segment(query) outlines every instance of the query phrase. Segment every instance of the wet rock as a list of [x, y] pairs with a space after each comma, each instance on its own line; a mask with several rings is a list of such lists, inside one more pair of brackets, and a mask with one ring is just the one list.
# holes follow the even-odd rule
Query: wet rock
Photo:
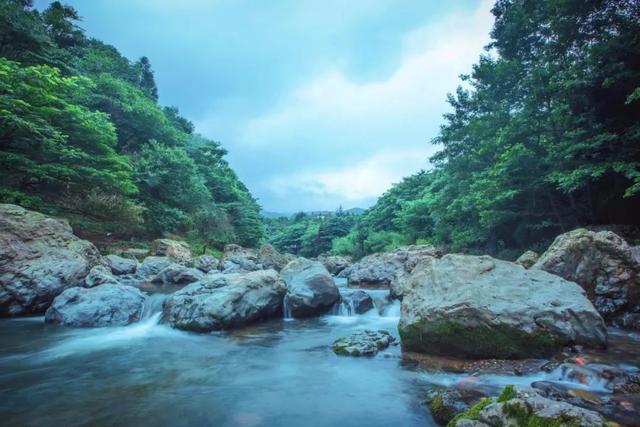
[[98, 286], [104, 284], [117, 284], [119, 283], [118, 279], [114, 276], [109, 268], [105, 266], [101, 265], [97, 265], [91, 269], [84, 281], [86, 287], [93, 287]]
[[213, 256], [207, 255], [201, 255], [194, 260], [193, 267], [205, 273], [209, 273], [211, 271], [218, 270], [219, 266], [219, 260]]
[[532, 267], [538, 260], [540, 255], [536, 252], [529, 250], [525, 252], [515, 261], [515, 263], [520, 265], [527, 269]]
[[596, 308], [606, 320], [629, 327], [640, 328], [640, 322], [636, 322], [628, 315], [640, 313], [640, 265], [634, 257], [632, 249], [621, 237], [610, 231], [595, 232], [584, 229], [577, 229], [559, 236], [533, 267], [552, 273], [577, 283], [584, 288]]
[[350, 258], [341, 256], [322, 255], [317, 258], [325, 267], [332, 275], [337, 275], [350, 266], [351, 266], [352, 262]]
[[140, 266], [137, 271], [138, 275], [142, 277], [149, 278], [158, 274], [162, 270], [170, 265], [174, 263], [171, 259], [167, 257], [154, 256], [150, 256], [145, 258]]
[[450, 254], [440, 259], [428, 257], [416, 266], [406, 284], [399, 327], [403, 350], [478, 358], [520, 358], [547, 355], [573, 343], [604, 348], [606, 344], [607, 334], [603, 320], [578, 285], [540, 270], [527, 270], [518, 265], [486, 256], [477, 256]]
[[46, 322], [65, 326], [86, 327], [123, 326], [139, 320], [143, 309], [144, 295], [137, 289], [129, 286], [109, 284], [104, 284], [89, 289], [76, 287], [68, 289], [58, 296], [46, 312], [45, 317]]
[[192, 256], [190, 247], [186, 242], [167, 239], [156, 239], [151, 243], [149, 255], [154, 256], [167, 257], [176, 262], [186, 265], [192, 263]]
[[196, 282], [204, 278], [205, 274], [201, 271], [195, 268], [190, 268], [180, 264], [174, 263], [161, 270], [151, 281], [153, 284], [174, 285], [185, 285]]
[[383, 330], [374, 331], [368, 330], [364, 330], [355, 333], [347, 337], [337, 339], [333, 344], [333, 350], [337, 355], [360, 356], [372, 356], [376, 354], [381, 350], [386, 349], [391, 343], [395, 341], [394, 337], [388, 332]]
[[484, 395], [482, 392], [470, 389], [461, 389], [451, 388], [437, 393], [436, 396], [429, 400], [428, 405], [432, 416], [440, 424], [445, 425], [451, 421], [455, 416], [466, 411], [480, 400]]
[[163, 320], [173, 326], [180, 329], [202, 332], [240, 327], [262, 319], [282, 316], [282, 302], [287, 287], [274, 270], [262, 270], [248, 273], [214, 274], [207, 275], [203, 280], [191, 284], [169, 296], [164, 303], [163, 314]]
[[55, 297], [68, 288], [82, 285], [91, 268], [101, 262], [100, 254], [92, 244], [75, 236], [66, 221], [54, 218], [10, 204], [0, 204], [0, 317], [44, 313]]
[[247, 249], [235, 244], [229, 244], [225, 246], [223, 255], [220, 262], [220, 268], [223, 273], [238, 273], [254, 271], [262, 269], [262, 266], [259, 262], [257, 253], [252, 249]]
[[374, 308], [373, 300], [369, 294], [365, 291], [361, 290], [356, 290], [342, 296], [343, 301], [345, 301], [353, 310], [354, 314], [362, 314]]
[[334, 304], [340, 299], [339, 291], [332, 277], [323, 265], [319, 262], [301, 258], [299, 258], [287, 264], [281, 272], [281, 276], [286, 283], [287, 287], [286, 297], [288, 306], [291, 312], [294, 317], [307, 317], [321, 314], [329, 311]]
[[121, 275], [134, 274], [136, 271], [138, 266], [138, 262], [134, 260], [126, 258], [116, 255], [108, 255], [104, 258], [107, 265], [111, 270], [114, 275]]
[[640, 395], [640, 373], [630, 373], [625, 376], [623, 380], [616, 384], [613, 388], [614, 394], [619, 395], [624, 395], [635, 394]]
[[365, 257], [360, 261], [345, 269], [337, 277], [347, 277], [349, 286], [363, 288], [389, 288], [391, 296], [395, 298], [401, 298], [406, 279], [419, 260], [425, 257], [441, 257], [441, 252], [433, 246], [425, 245], [415, 245], [399, 248], [391, 252], [373, 254]]
[[264, 244], [259, 248], [257, 263], [265, 269], [273, 269], [280, 272], [285, 265], [296, 257], [292, 255], [284, 254], [279, 253], [272, 245], [268, 244]]

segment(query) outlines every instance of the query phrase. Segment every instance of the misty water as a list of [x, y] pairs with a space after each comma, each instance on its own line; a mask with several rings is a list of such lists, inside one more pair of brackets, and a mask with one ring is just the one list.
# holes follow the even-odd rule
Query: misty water
[[[393, 346], [372, 358], [355, 358], [334, 355], [330, 347], [333, 340], [361, 329], [385, 329], [397, 336], [400, 303], [383, 304], [387, 291], [370, 291], [379, 308], [362, 315], [350, 315], [338, 307], [330, 314], [314, 319], [275, 320], [235, 331], [204, 334], [181, 332], [159, 323], [163, 295], [151, 296], [143, 320], [130, 326], [93, 329], [75, 329], [45, 325], [43, 317], [0, 320], [0, 388], [3, 398], [0, 402], [0, 418], [4, 425], [84, 425], [101, 426], [124, 425], [308, 426], [323, 425], [417, 426], [436, 425], [423, 402], [430, 390], [453, 385], [469, 378], [470, 372], [448, 372], [438, 369], [425, 369], [402, 358], [399, 346]], [[541, 373], [524, 376], [477, 374], [474, 379], [496, 392], [507, 384], [530, 384], [533, 380], [569, 381], [559, 372]], [[595, 381], [570, 385], [606, 394], [605, 387]], [[615, 363], [634, 369], [637, 361], [616, 359]], [[636, 338], [623, 336], [632, 342]]]

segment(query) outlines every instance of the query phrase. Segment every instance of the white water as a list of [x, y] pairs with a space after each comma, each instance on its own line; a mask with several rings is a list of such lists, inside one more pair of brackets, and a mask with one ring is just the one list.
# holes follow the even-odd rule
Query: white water
[[289, 300], [288, 295], [285, 295], [284, 299], [283, 300], [283, 317], [285, 321], [289, 321], [294, 319], [293, 315], [292, 314], [291, 309], [289, 305]]

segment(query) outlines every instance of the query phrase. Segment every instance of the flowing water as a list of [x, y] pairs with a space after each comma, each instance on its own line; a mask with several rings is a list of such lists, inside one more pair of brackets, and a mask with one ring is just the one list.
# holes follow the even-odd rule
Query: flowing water
[[[275, 320], [232, 332], [197, 334], [178, 331], [159, 323], [163, 295], [153, 295], [147, 303], [143, 320], [130, 326], [93, 329], [74, 329], [45, 325], [42, 317], [0, 321], [0, 421], [1, 425], [119, 426], [123, 425], [218, 426], [390, 426], [416, 426], [435, 425], [423, 403], [430, 390], [468, 380], [469, 372], [452, 373], [437, 369], [426, 370], [402, 359], [399, 346], [393, 346], [372, 358], [337, 357], [329, 346], [335, 339], [361, 329], [385, 329], [397, 336], [400, 303], [385, 303], [383, 291], [372, 291], [378, 308], [362, 315], [336, 309], [333, 314], [314, 319]], [[487, 374], [477, 376], [483, 385], [496, 391], [508, 384], [528, 384], [537, 380], [564, 382], [599, 391], [600, 384], [579, 384], [558, 370], [524, 376]]]

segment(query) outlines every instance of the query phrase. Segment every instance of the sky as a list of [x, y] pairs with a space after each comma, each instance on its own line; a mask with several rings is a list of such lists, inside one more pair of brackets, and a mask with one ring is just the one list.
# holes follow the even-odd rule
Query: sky
[[[442, 115], [450, 110], [445, 97], [460, 84], [459, 74], [469, 73], [488, 42], [492, 20], [490, 0], [402, 0], [282, 0], [264, 1], [232, 0], [66, 0], [83, 16], [80, 25], [90, 35], [115, 46], [132, 61], [144, 55], [152, 61], [161, 104], [175, 106], [196, 125], [196, 132], [221, 143], [229, 152], [227, 159], [266, 211], [288, 212], [371, 206], [386, 189], [406, 176], [429, 167], [428, 159], [438, 148], [431, 143], [443, 121]], [[50, 2], [38, 0], [35, 5], [40, 9]]]

